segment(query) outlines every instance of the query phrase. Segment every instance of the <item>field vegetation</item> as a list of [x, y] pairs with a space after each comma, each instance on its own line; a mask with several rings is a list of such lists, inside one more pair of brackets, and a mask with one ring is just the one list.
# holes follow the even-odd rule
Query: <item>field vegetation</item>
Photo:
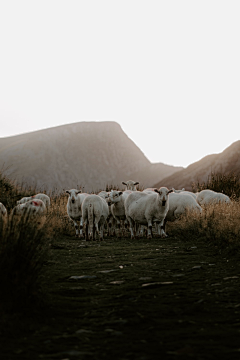
[[[17, 185], [0, 173], [0, 201], [6, 206], [9, 216], [7, 222], [0, 222], [0, 333], [3, 339], [4, 359], [29, 359], [38, 358], [39, 353], [43, 359], [101, 359], [114, 357], [118, 359], [157, 359], [160, 353], [171, 359], [177, 356], [193, 356], [197, 359], [209, 359], [222, 352], [233, 359], [239, 349], [235, 343], [235, 331], [230, 332], [231, 325], [240, 332], [239, 292], [232, 283], [240, 277], [239, 253], [240, 237], [240, 182], [238, 177], [233, 174], [228, 175], [212, 174], [207, 183], [192, 185], [196, 192], [206, 188], [227, 194], [233, 200], [231, 204], [206, 206], [201, 215], [187, 214], [173, 223], [167, 223], [168, 240], [158, 239], [156, 235], [152, 240], [142, 239], [130, 240], [130, 236], [122, 239], [106, 238], [103, 242], [95, 241], [87, 243], [79, 239], [75, 239], [75, 229], [66, 212], [67, 196], [64, 192], [51, 194], [51, 206], [47, 212], [45, 224], [39, 228], [27, 218], [20, 222], [11, 215], [11, 211], [20, 197], [33, 195], [37, 190]], [[221, 350], [213, 331], [214, 322], [218, 323], [217, 332], [221, 340], [224, 328], [229, 329], [231, 338]], [[204, 354], [202, 347], [210, 335], [213, 347], [207, 347], [208, 355]], [[204, 338], [197, 330], [199, 326], [207, 328], [208, 324], [211, 328]], [[224, 277], [231, 279], [228, 287], [219, 285]], [[221, 312], [225, 311], [220, 326], [216, 306]], [[82, 276], [83, 285], [79, 281], [76, 276]], [[170, 286], [174, 283], [177, 285], [173, 292]], [[194, 342], [194, 334], [197, 331], [198, 340]], [[215, 264], [219, 264], [218, 270], [214, 271]], [[184, 333], [183, 340], [179, 335], [180, 331]], [[12, 343], [16, 345], [16, 349], [12, 349]], [[124, 344], [129, 348], [124, 352]], [[214, 313], [211, 321], [211, 308]], [[189, 309], [185, 309], [186, 303]]]

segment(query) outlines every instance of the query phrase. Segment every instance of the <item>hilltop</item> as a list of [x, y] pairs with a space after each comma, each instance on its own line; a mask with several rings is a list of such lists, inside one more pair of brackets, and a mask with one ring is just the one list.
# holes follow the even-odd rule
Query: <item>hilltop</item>
[[123, 131], [119, 124], [115, 122], [79, 122], [10, 137], [0, 138], [0, 167], [9, 178], [27, 186], [35, 186], [39, 189], [49, 190], [56, 189], [61, 191], [65, 189], [84, 187], [84, 191], [97, 191], [104, 188], [108, 185], [118, 186], [122, 188], [121, 182], [131, 179], [140, 182], [140, 186], [147, 187], [182, 168], [167, 165], [160, 163], [152, 164], [138, 147]]

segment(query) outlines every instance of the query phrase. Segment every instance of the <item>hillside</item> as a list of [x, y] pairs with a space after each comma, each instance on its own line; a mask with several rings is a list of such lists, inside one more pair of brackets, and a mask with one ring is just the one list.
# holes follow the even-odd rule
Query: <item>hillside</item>
[[164, 185], [170, 188], [173, 187], [177, 189], [185, 188], [187, 190], [192, 190], [192, 184], [197, 182], [201, 183], [207, 181], [208, 177], [212, 172], [216, 173], [220, 172], [226, 174], [233, 172], [238, 175], [240, 174], [240, 140], [232, 144], [222, 152], [218, 154], [212, 154], [205, 157], [201, 159], [201, 160], [190, 165], [186, 168], [175, 173], [174, 174], [164, 178], [163, 181], [159, 181], [154, 184], [154, 187], [158, 187], [164, 183]]
[[[123, 131], [117, 122], [80, 122], [5, 138], [0, 138], [0, 169], [11, 179], [26, 186], [36, 186], [39, 190], [43, 189], [50, 190], [54, 189], [59, 190], [83, 187], [85, 191], [97, 191], [109, 185], [121, 186], [121, 182], [132, 179], [140, 182], [144, 180], [148, 186], [166, 176], [166, 173], [170, 174], [179, 169], [172, 166], [161, 164], [152, 164], [135, 144]], [[147, 169], [148, 177], [141, 175]]]

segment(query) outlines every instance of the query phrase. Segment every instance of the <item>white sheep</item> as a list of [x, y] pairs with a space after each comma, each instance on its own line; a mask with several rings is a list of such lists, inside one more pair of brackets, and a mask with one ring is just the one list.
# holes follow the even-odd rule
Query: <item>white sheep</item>
[[[83, 236], [83, 226], [82, 211], [81, 207], [83, 200], [90, 194], [84, 193], [83, 194], [81, 190], [71, 189], [69, 190], [64, 191], [69, 195], [67, 205], [67, 213], [70, 219], [73, 221], [76, 233], [75, 232], [75, 237], [79, 237], [82, 238]], [[78, 223], [79, 220], [79, 225]]]
[[7, 215], [7, 210], [5, 206], [0, 202], [0, 221], [4, 222], [5, 223], [6, 223], [7, 217], [8, 213]]
[[44, 214], [46, 211], [46, 207], [43, 201], [39, 199], [32, 199], [22, 204], [18, 204], [18, 205], [14, 207], [13, 212], [16, 215], [21, 215], [28, 214], [26, 215]]
[[38, 193], [38, 194], [28, 197], [23, 197], [21, 200], [17, 201], [17, 204], [23, 204], [29, 201], [30, 200], [32, 200], [39, 199], [43, 201], [46, 207], [49, 207], [50, 205], [50, 199], [48, 195], [42, 193]]
[[32, 199], [25, 203], [16, 205], [13, 209], [12, 212], [12, 216], [16, 219], [18, 224], [21, 220], [26, 221], [35, 221], [32, 223], [36, 224], [37, 228], [40, 229], [44, 224], [46, 220], [46, 207], [43, 201], [39, 199]]
[[125, 190], [137, 191], [135, 190], [137, 190], [136, 186], [140, 183], [138, 182], [136, 182], [132, 180], [128, 180], [127, 182], [122, 181], [122, 184], [126, 186]]
[[172, 222], [179, 218], [182, 215], [189, 211], [198, 213], [198, 214], [202, 212], [202, 208], [201, 207], [197, 202], [194, 197], [186, 192], [181, 192], [177, 193], [173, 192], [169, 195], [169, 209], [167, 214], [164, 220], [163, 229], [165, 233], [166, 224], [168, 221]]
[[230, 198], [226, 195], [222, 193], [216, 192], [209, 189], [205, 189], [205, 190], [200, 191], [197, 196], [197, 201], [200, 205], [204, 205], [220, 203], [229, 203], [231, 202]]
[[92, 194], [85, 198], [82, 204], [82, 212], [83, 222], [86, 227], [86, 240], [95, 240], [96, 236], [95, 237], [97, 231], [100, 240], [103, 240], [104, 234], [104, 225], [106, 221], [109, 214], [109, 209], [107, 204], [105, 200], [101, 197], [94, 194]]
[[110, 205], [111, 212], [116, 222], [116, 224], [118, 228], [118, 237], [120, 237], [120, 230], [122, 226], [122, 236], [123, 234], [123, 222], [125, 227], [125, 229], [128, 225], [128, 224], [125, 213], [125, 201], [127, 198], [133, 191], [128, 190], [121, 192], [123, 191], [112, 190], [109, 194], [108, 202], [111, 206]]
[[[160, 224], [161, 229], [162, 228], [165, 217], [168, 211], [169, 205], [169, 195], [172, 191], [165, 187], [161, 187], [158, 191], [157, 188], [152, 194], [141, 192], [135, 191], [126, 198], [125, 205], [125, 210], [126, 216], [130, 224], [131, 238], [135, 238], [135, 225], [147, 225], [148, 229], [148, 233], [147, 237], [152, 239], [152, 227], [155, 222]], [[159, 236], [165, 237], [166, 235], [162, 230]]]
[[186, 190], [184, 189], [186, 188], [183, 188], [180, 190], [181, 189], [177, 190], [173, 188], [172, 189], [174, 193], [180, 193]]
[[110, 205], [111, 207], [111, 203], [108, 201], [109, 195], [110, 192], [104, 191], [100, 191], [97, 195], [103, 198], [107, 203], [109, 207], [109, 214], [106, 222], [107, 232], [107, 236], [114, 236], [116, 235], [115, 226], [115, 220], [111, 212]]

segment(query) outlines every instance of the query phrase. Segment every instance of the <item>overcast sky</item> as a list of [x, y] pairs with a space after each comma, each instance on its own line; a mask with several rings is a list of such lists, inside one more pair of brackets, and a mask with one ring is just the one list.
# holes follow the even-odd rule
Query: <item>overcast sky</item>
[[0, 137], [4, 137], [79, 121], [117, 121], [124, 131], [144, 153], [151, 162], [161, 162], [172, 165], [187, 166], [207, 155], [220, 152], [240, 138], [240, 1], [202, 0], [177, 1], [145, 0], [75, 1], [47, 0], [0, 1]]

